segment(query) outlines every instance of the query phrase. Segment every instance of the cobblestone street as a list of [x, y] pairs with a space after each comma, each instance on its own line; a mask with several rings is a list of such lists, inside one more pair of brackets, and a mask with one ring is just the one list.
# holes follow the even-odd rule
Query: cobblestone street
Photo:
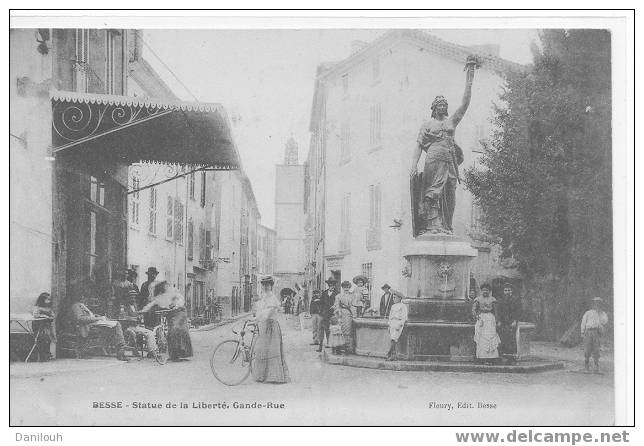
[[[281, 314], [285, 347], [292, 383], [280, 385], [258, 384], [250, 379], [238, 387], [226, 387], [213, 378], [209, 365], [209, 353], [216, 343], [231, 336], [231, 325], [191, 333], [196, 355], [189, 361], [160, 366], [150, 359], [115, 364], [116, 359], [58, 360], [63, 369], [56, 371], [56, 364], [11, 364], [11, 424], [16, 425], [219, 425], [312, 424], [335, 425], [351, 424], [354, 416], [365, 410], [365, 400], [371, 406], [369, 418], [373, 424], [392, 424], [391, 414], [396, 413], [396, 425], [422, 425], [560, 425], [613, 424], [613, 373], [608, 371], [601, 375], [587, 375], [579, 372], [583, 362], [580, 350], [555, 347], [549, 344], [535, 343], [534, 353], [565, 360], [565, 370], [531, 374], [424, 372], [400, 372], [343, 367], [323, 363], [312, 345], [309, 331], [300, 331], [298, 320], [293, 316], [288, 320]], [[236, 403], [249, 404], [256, 403], [285, 407], [272, 409], [236, 409]], [[93, 402], [121, 402], [124, 408], [94, 409]], [[225, 403], [227, 408], [196, 408], [192, 406]], [[612, 363], [607, 352], [603, 364], [604, 370], [612, 369]], [[159, 404], [162, 408], [134, 409], [135, 403], [147, 406]], [[477, 408], [479, 402], [488, 405], [485, 409]], [[165, 408], [167, 403], [176, 404], [177, 408]], [[74, 363], [92, 361], [91, 366]], [[179, 408], [180, 403], [186, 403], [189, 408]]]

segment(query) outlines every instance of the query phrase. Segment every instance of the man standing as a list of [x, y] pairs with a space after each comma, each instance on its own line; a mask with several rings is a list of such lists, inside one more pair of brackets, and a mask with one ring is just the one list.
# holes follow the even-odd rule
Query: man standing
[[[151, 297], [153, 297], [153, 289], [154, 285], [152, 285], [155, 281], [158, 274], [156, 267], [149, 267], [146, 272], [147, 279], [141, 286], [137, 302], [137, 308], [140, 309], [149, 303]], [[144, 323], [146, 327], [154, 327], [156, 324], [156, 318], [154, 312], [147, 312], [144, 316]]]
[[322, 318], [320, 311], [320, 301], [321, 299], [319, 290], [314, 290], [312, 299], [310, 305], [309, 309], [311, 316], [312, 327], [311, 325], [313, 340], [312, 345], [319, 345], [319, 332], [321, 324]]
[[586, 372], [590, 372], [589, 365], [589, 360], [592, 355], [594, 364], [594, 373], [599, 373], [599, 362], [601, 342], [601, 338], [605, 331], [605, 327], [608, 323], [608, 316], [602, 309], [602, 304], [603, 300], [599, 296], [592, 299], [592, 308], [586, 312], [583, 316], [581, 324], [581, 334], [583, 338], [585, 362], [585, 368]]
[[130, 298], [129, 292], [132, 284], [127, 279], [128, 270], [120, 266], [116, 271], [116, 277], [112, 284], [112, 296], [111, 311], [107, 313], [114, 319], [118, 318], [120, 314], [120, 309], [125, 307], [129, 304]]
[[391, 288], [386, 282], [381, 288], [384, 292], [381, 298], [379, 308], [379, 312], [380, 316], [384, 317], [388, 317], [390, 313], [392, 307], [394, 303], [394, 300], [391, 292]]
[[505, 283], [503, 289], [503, 296], [497, 304], [497, 330], [501, 341], [500, 350], [501, 356], [505, 357], [510, 362], [516, 362], [517, 346], [516, 337], [519, 320], [521, 316], [521, 305], [520, 300], [513, 295], [513, 288], [511, 283]]
[[158, 270], [154, 267], [149, 267], [146, 273], [148, 279], [142, 284], [140, 289], [139, 296], [137, 300], [137, 308], [142, 308], [148, 303], [150, 298], [153, 291], [149, 288], [151, 283], [153, 283], [158, 275]]
[[130, 283], [129, 294], [129, 302], [131, 305], [134, 301], [135, 306], [138, 304], [139, 296], [139, 288], [136, 283], [137, 277], [137, 272], [133, 269], [129, 269], [127, 275], [127, 279]]
[[329, 277], [326, 282], [329, 287], [321, 294], [320, 299], [319, 309], [321, 317], [321, 321], [319, 325], [318, 334], [318, 338], [319, 346], [317, 351], [321, 353], [324, 343], [324, 339], [325, 333], [328, 342], [330, 331], [330, 319], [332, 315], [332, 306], [334, 305], [336, 296], [339, 292], [337, 288], [337, 282], [334, 277]]

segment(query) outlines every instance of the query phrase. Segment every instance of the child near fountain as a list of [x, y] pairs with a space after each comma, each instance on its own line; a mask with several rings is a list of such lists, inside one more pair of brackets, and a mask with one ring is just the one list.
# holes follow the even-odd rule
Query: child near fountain
[[391, 342], [389, 351], [386, 360], [389, 361], [394, 361], [396, 358], [396, 345], [402, 333], [405, 324], [408, 318], [408, 310], [407, 305], [401, 302], [403, 297], [398, 291], [394, 291], [393, 294], [394, 303], [391, 308], [389, 315], [389, 331]]
[[335, 315], [331, 317], [329, 330], [330, 329], [329, 345], [332, 349], [333, 354], [340, 354], [345, 342], [339, 322], [338, 318]]

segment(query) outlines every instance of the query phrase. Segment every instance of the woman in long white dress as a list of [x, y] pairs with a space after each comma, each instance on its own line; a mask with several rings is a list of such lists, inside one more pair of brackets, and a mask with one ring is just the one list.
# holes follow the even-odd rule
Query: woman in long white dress
[[485, 284], [480, 287], [482, 295], [477, 297], [474, 301], [472, 309], [473, 314], [476, 319], [475, 328], [474, 340], [476, 344], [476, 360], [488, 362], [499, 358], [498, 347], [500, 340], [496, 330], [496, 319], [495, 315], [496, 307], [496, 299], [491, 294], [491, 287]]
[[256, 315], [258, 326], [258, 336], [253, 347], [253, 355], [252, 372], [254, 379], [258, 382], [285, 383], [290, 381], [289, 371], [284, 356], [281, 329], [277, 319], [277, 313], [281, 303], [273, 291], [274, 279], [269, 276], [261, 280], [262, 290], [260, 297], [256, 304]]

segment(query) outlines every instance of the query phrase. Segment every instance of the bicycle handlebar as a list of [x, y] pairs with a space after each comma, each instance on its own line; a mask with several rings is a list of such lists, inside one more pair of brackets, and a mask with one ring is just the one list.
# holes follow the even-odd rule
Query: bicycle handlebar
[[[246, 329], [248, 326], [252, 326], [256, 327], [257, 326], [257, 322], [253, 320], [245, 320], [241, 330], [242, 336], [244, 332], [245, 334]], [[232, 332], [235, 334], [239, 335], [241, 333], [240, 332], [235, 330], [235, 328], [232, 328]]]

